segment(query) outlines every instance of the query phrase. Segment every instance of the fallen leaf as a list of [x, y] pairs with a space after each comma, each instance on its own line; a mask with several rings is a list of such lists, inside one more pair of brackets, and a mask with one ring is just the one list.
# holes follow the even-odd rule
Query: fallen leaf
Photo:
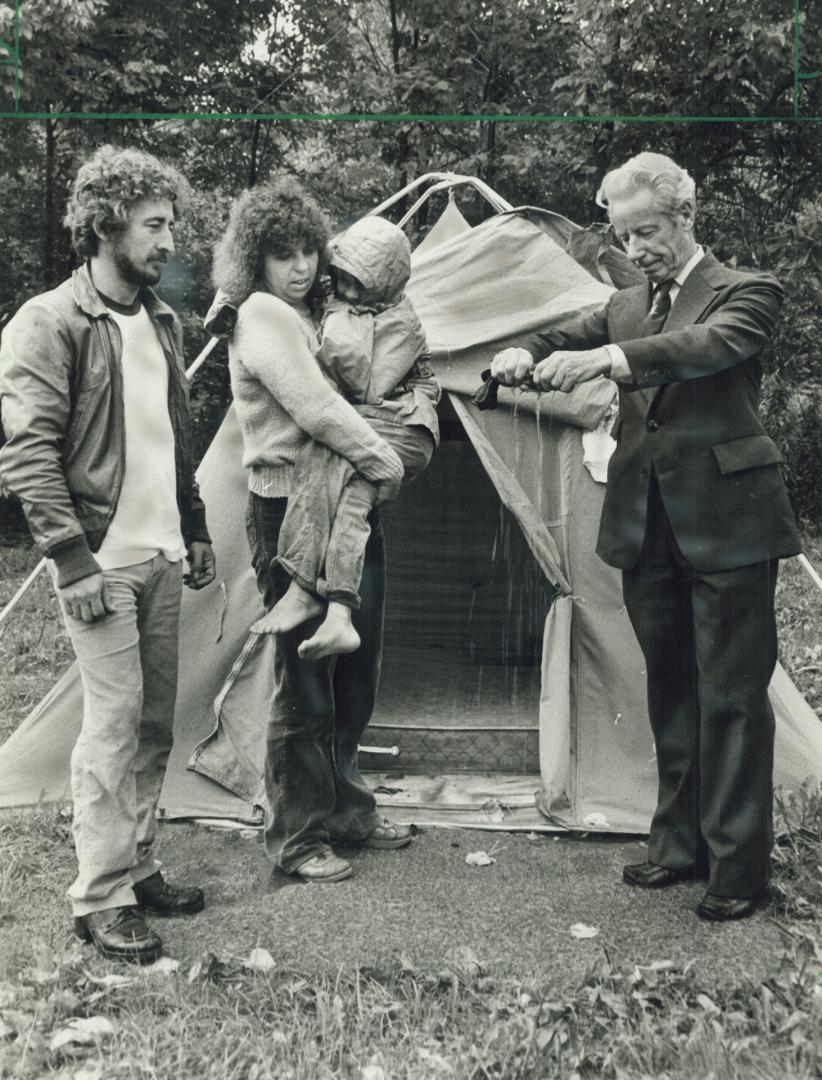
[[674, 961], [668, 960], [656, 960], [647, 965], [637, 965], [637, 969], [640, 971], [646, 971], [659, 972], [663, 971], [676, 970], [678, 965]]
[[100, 1016], [72, 1019], [65, 1026], [54, 1033], [49, 1041], [49, 1049], [53, 1051], [63, 1046], [75, 1044], [85, 1045], [95, 1043], [101, 1039], [114, 1034], [114, 1025], [106, 1017]]
[[103, 1080], [103, 1075], [100, 1069], [81, 1069], [73, 1074], [73, 1080]]
[[188, 973], [188, 979], [189, 983], [195, 982], [200, 978], [212, 978], [216, 975], [223, 973], [225, 965], [221, 960], [212, 953], [204, 953], [192, 963]]
[[404, 974], [416, 974], [416, 967], [407, 953], [401, 953], [399, 959], [401, 969]]
[[481, 808], [484, 817], [490, 824], [500, 824], [504, 822], [506, 816], [504, 806], [496, 799], [489, 799]]
[[241, 829], [239, 832], [239, 837], [242, 839], [256, 839], [261, 831], [257, 829]]
[[136, 980], [132, 977], [114, 974], [110, 974], [100, 977], [95, 976], [84, 970], [84, 974], [89, 981], [97, 985], [110, 989], [120, 988], [132, 985]]
[[721, 1010], [707, 994], [701, 993], [696, 995], [696, 1000], [705, 1011], [711, 1013], [719, 1013]]
[[429, 1071], [430, 1076], [432, 1072], [437, 1071], [449, 1075], [453, 1074], [453, 1068], [443, 1056], [439, 1053], [422, 1046], [416, 1046], [416, 1052], [421, 1061], [426, 1065]]
[[363, 1067], [360, 1074], [360, 1080], [386, 1080], [386, 1074], [383, 1068], [378, 1064], [370, 1064]]
[[494, 864], [497, 861], [483, 850], [474, 852], [468, 854], [465, 859], [466, 864], [474, 866], [486, 866]]
[[783, 1034], [793, 1029], [798, 1024], [809, 1021], [809, 1015], [795, 1009], [790, 1016], [779, 1028], [778, 1034]]
[[53, 949], [43, 941], [37, 941], [32, 949], [34, 962], [32, 966], [26, 971], [26, 975], [31, 979], [41, 985], [58, 979], [60, 974], [59, 962]]
[[483, 974], [484, 969], [475, 952], [469, 946], [455, 946], [446, 951], [444, 958], [449, 967], [460, 974], [473, 978]]
[[254, 948], [245, 962], [244, 960], [244, 966], [249, 969], [264, 972], [271, 971], [276, 967], [276, 963], [271, 955], [266, 949], [260, 948]]
[[180, 965], [178, 960], [168, 957], [162, 957], [150, 965], [142, 966], [141, 971], [146, 974], [153, 975], [170, 975], [177, 971]]
[[570, 928], [571, 936], [577, 939], [588, 939], [598, 936], [600, 932], [599, 928], [587, 925], [583, 923], [575, 923]]

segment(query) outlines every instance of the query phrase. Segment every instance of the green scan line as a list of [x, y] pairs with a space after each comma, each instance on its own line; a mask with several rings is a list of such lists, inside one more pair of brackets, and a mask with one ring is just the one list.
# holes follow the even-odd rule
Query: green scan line
[[780, 115], [681, 115], [659, 114], [648, 115], [588, 114], [570, 115], [522, 114], [453, 114], [333, 113], [214, 113], [118, 112], [106, 113], [84, 112], [16, 112], [12, 113], [0, 113], [0, 119], [43, 120], [144, 120], [259, 121], [369, 122], [408, 123], [420, 122], [463, 123], [491, 122], [500, 123], [661, 123], [698, 124], [815, 122], [822, 120], [822, 116], [814, 115], [801, 116], [788, 113]]

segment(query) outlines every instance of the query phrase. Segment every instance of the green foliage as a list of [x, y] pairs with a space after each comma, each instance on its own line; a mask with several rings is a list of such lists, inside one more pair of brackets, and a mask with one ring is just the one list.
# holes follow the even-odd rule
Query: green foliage
[[[693, 115], [790, 116], [793, 110], [793, 9], [783, 0], [500, 0], [372, 0], [201, 0], [175, 5], [149, 0], [136, 8], [129, 0], [27, 0], [24, 6], [22, 108], [54, 113], [66, 110], [188, 112], [385, 112], [415, 114]], [[298, 176], [316, 193], [339, 225], [345, 224], [427, 170], [452, 170], [481, 176], [513, 203], [543, 205], [584, 224], [603, 217], [593, 198], [605, 170], [648, 147], [673, 154], [698, 180], [698, 234], [723, 260], [772, 269], [789, 287], [785, 311], [768, 363], [764, 413], [785, 454], [791, 494], [799, 514], [813, 522], [822, 518], [816, 333], [820, 300], [820, 184], [822, 149], [817, 124], [757, 123], [693, 124], [434, 122], [315, 124], [259, 119], [243, 121], [51, 121], [5, 125], [2, 175], [5, 197], [0, 208], [0, 325], [26, 297], [63, 278], [73, 263], [61, 220], [69, 183], [82, 157], [102, 140], [140, 146], [175, 160], [199, 193], [180, 236], [178, 255], [163, 291], [184, 316], [191, 359], [205, 341], [198, 324], [210, 300], [209, 253], [232, 197], [242, 188], [281, 170]], [[205, 370], [194, 393], [203, 447], [228, 403], [222, 359], [218, 371]], [[810, 73], [822, 58], [822, 23], [802, 4], [799, 69]], [[799, 111], [822, 113], [822, 78], [800, 84]], [[489, 213], [481, 197], [465, 193], [460, 207], [472, 223]], [[422, 234], [441, 203], [425, 204], [412, 226]], [[0, 3], [0, 40], [10, 40], [12, 6]], [[0, 87], [9, 92], [12, 70], [0, 67]]]

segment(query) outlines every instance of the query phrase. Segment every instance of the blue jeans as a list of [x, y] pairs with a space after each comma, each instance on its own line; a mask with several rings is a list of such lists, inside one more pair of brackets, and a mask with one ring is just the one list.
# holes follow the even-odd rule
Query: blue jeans
[[71, 778], [74, 807], [73, 831], [78, 862], [78, 875], [68, 892], [76, 916], [100, 910], [135, 904], [134, 884], [153, 874], [160, 865], [154, 860], [155, 813], [171, 747], [178, 672], [178, 628], [181, 593], [182, 561], [171, 562], [161, 554], [142, 563], [104, 571], [105, 584], [116, 611], [89, 623], [62, 613], [80, 667], [84, 696], [82, 728], [71, 757]]
[[[295, 872], [303, 862], [325, 851], [334, 839], [360, 840], [371, 834], [379, 822], [374, 797], [358, 771], [357, 747], [372, 713], [379, 678], [385, 582], [383, 533], [375, 510], [370, 517], [371, 532], [366, 548], [360, 591], [361, 607], [353, 613], [353, 622], [362, 642], [357, 652], [310, 661], [299, 659], [297, 645], [316, 630], [322, 615], [277, 638], [273, 692], [267, 729], [265, 779], [268, 804], [264, 837], [267, 852], [284, 872]], [[286, 498], [266, 498], [250, 493], [246, 521], [254, 571], [267, 611], [287, 590], [290, 578], [276, 563], [278, 540], [287, 505]]]

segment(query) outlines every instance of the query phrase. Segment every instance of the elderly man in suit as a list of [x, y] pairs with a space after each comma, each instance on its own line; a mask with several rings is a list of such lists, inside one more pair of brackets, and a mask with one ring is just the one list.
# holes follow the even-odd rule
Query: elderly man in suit
[[800, 543], [779, 467], [781, 454], [764, 430], [758, 412], [762, 349], [768, 344], [784, 293], [771, 275], [728, 270], [694, 239], [695, 186], [688, 174], [665, 155], [644, 152], [605, 176], [598, 197], [627, 253], [648, 281], [613, 294], [606, 305], [495, 356], [491, 373], [507, 386], [530, 381], [537, 389], [566, 391], [600, 375], [617, 382], [620, 406], [597, 547], [601, 559], [622, 571], [624, 602], [646, 661], [649, 714], [657, 750], [659, 789], [646, 862], [623, 868], [627, 884], [652, 889], [707, 875], [708, 888], [696, 912], [702, 919], [725, 920], [750, 916], [768, 884], [772, 833], [773, 716], [767, 688], [776, 662], [774, 596], [779, 558], [798, 553]]

